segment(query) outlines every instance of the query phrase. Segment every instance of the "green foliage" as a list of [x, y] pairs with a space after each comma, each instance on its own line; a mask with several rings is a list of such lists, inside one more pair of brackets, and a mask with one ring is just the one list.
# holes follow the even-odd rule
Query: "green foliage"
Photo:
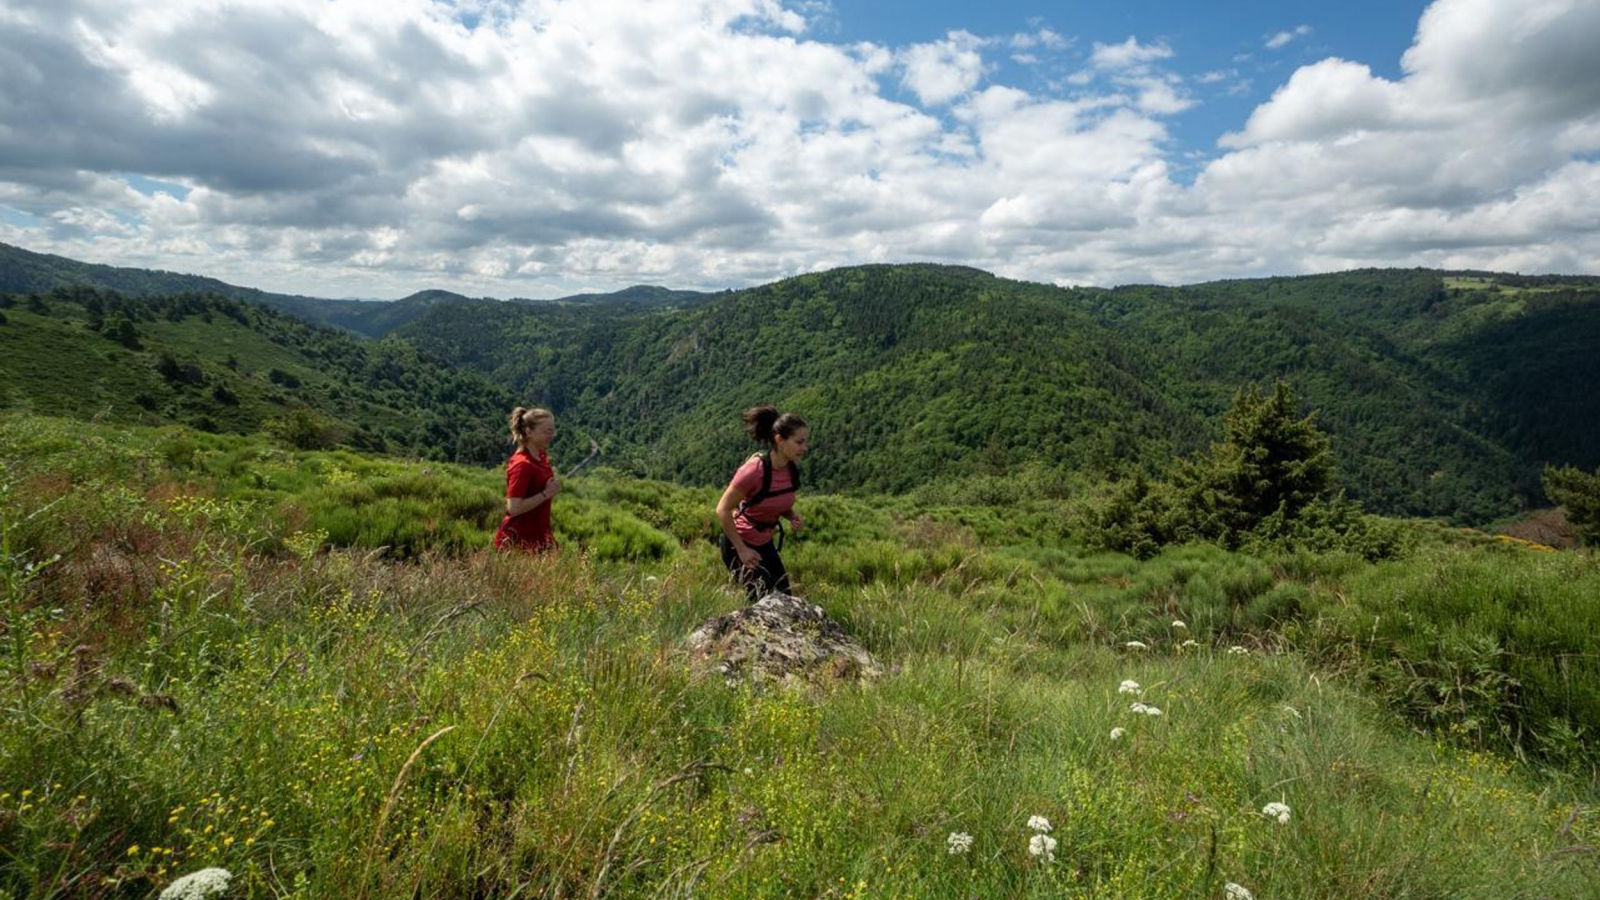
[[1318, 603], [1319, 628], [1332, 630], [1338, 643], [1374, 664], [1367, 670], [1378, 690], [1396, 707], [1421, 724], [1496, 749], [1514, 751], [1566, 763], [1593, 763], [1594, 746], [1586, 739], [1600, 723], [1600, 661], [1593, 652], [1593, 635], [1600, 632], [1600, 568], [1594, 555], [1529, 551], [1508, 547], [1467, 554], [1437, 551], [1404, 563], [1387, 563], [1357, 573], [1344, 584], [1339, 596]]
[[[14, 415], [0, 423], [0, 709], [0, 890], [15, 896], [155, 896], [181, 872], [226, 866], [240, 896], [949, 897], [1218, 897], [1230, 880], [1266, 897], [1477, 896], [1588, 898], [1599, 872], [1587, 848], [1600, 840], [1587, 742], [1599, 679], [1583, 643], [1594, 631], [1592, 556], [1539, 554], [1492, 540], [1433, 548], [1422, 559], [1374, 566], [1351, 554], [1248, 555], [1205, 545], [1170, 548], [1144, 563], [1016, 530], [982, 540], [999, 507], [913, 509], [901, 498], [805, 495], [801, 508], [815, 528], [787, 551], [804, 591], [866, 643], [888, 672], [862, 688], [796, 685], [751, 689], [695, 675], [678, 644], [687, 630], [739, 603], [709, 545], [686, 536], [715, 493], [601, 474], [570, 480], [555, 509], [564, 552], [536, 557], [453, 544], [447, 529], [417, 539], [405, 559], [336, 540], [322, 510], [389, 516], [411, 502], [487, 526], [499, 513], [497, 473], [338, 451], [292, 452], [257, 438], [83, 425]], [[626, 545], [648, 509], [668, 510], [650, 528], [672, 551], [603, 565], [594, 549], [607, 534]], [[1027, 820], [1047, 816], [1059, 842], [1053, 863], [1029, 855]], [[1466, 747], [1503, 747], [1507, 732], [1556, 769]], [[1374, 695], [1411, 717], [1405, 724], [1374, 713]], [[1293, 808], [1287, 826], [1260, 813], [1268, 801]], [[970, 854], [948, 853], [951, 832], [973, 837]], [[1162, 708], [1161, 717], [1133, 713], [1133, 700]]]
[[1580, 540], [1587, 545], [1600, 545], [1600, 468], [1591, 474], [1571, 466], [1556, 467], [1547, 465], [1543, 477], [1544, 487], [1550, 498], [1566, 509], [1568, 518]]
[[291, 448], [301, 450], [318, 450], [331, 448], [340, 442], [340, 434], [334, 423], [301, 406], [292, 409], [282, 417], [268, 420], [264, 425], [265, 432]]
[[1272, 517], [1293, 521], [1311, 503], [1325, 498], [1334, 485], [1327, 439], [1314, 424], [1311, 414], [1299, 419], [1298, 401], [1288, 383], [1279, 381], [1269, 396], [1252, 383], [1237, 393], [1225, 420], [1225, 441], [1212, 447], [1209, 458], [1196, 459], [1179, 466], [1172, 479], [1185, 507], [1181, 514], [1192, 523], [1187, 526], [1197, 535], [1230, 543]]
[[[0, 336], [0, 366], [11, 377], [0, 401], [9, 407], [78, 415], [91, 408], [116, 421], [190, 423], [241, 434], [301, 403], [347, 426], [351, 445], [488, 466], [503, 454], [500, 419], [512, 404], [534, 402], [554, 408], [563, 423], [557, 458], [600, 439], [610, 464], [632, 475], [703, 485], [721, 485], [746, 448], [735, 419], [741, 407], [767, 400], [806, 414], [817, 435], [806, 483], [822, 490], [897, 493], [956, 484], [997, 498], [1041, 468], [1058, 478], [1161, 472], [1170, 458], [1205, 447], [1237, 384], [1287, 378], [1321, 414], [1349, 496], [1371, 510], [1483, 523], [1542, 502], [1539, 471], [1550, 460], [1587, 469], [1600, 465], [1600, 399], [1584, 387], [1600, 377], [1587, 337], [1600, 321], [1597, 281], [1414, 270], [1377, 270], [1160, 288], [1062, 289], [1010, 281], [956, 266], [869, 266], [812, 274], [753, 289], [710, 296], [639, 290], [594, 302], [502, 303], [432, 291], [389, 304], [273, 296], [186, 276], [96, 267], [0, 246], [0, 290], [35, 291]], [[176, 379], [150, 379], [132, 369], [165, 351], [183, 368]], [[386, 338], [372, 343], [295, 322], [274, 309]], [[139, 349], [85, 337], [124, 322], [135, 328]]]
[[1333, 492], [1335, 487], [1328, 439], [1318, 430], [1311, 415], [1301, 416], [1293, 390], [1281, 381], [1269, 395], [1252, 384], [1237, 392], [1225, 423], [1225, 441], [1212, 446], [1209, 454], [1179, 461], [1168, 483], [1150, 483], [1141, 474], [1123, 482], [1086, 514], [1089, 544], [1148, 558], [1164, 545], [1205, 540], [1231, 549], [1246, 546], [1299, 550], [1356, 552], [1371, 560], [1399, 555], [1406, 548], [1405, 532], [1362, 513], [1360, 506]]
[[296, 448], [321, 448], [343, 443], [369, 450], [404, 452], [439, 460], [486, 465], [500, 461], [504, 443], [496, 427], [516, 398], [505, 388], [397, 342], [363, 343], [339, 332], [313, 327], [268, 309], [213, 295], [182, 294], [137, 298], [80, 287], [50, 290], [44, 312], [23, 314], [24, 321], [0, 337], [0, 373], [6, 377], [0, 405], [40, 412], [145, 424], [182, 423], [212, 431], [251, 433], [267, 429]]

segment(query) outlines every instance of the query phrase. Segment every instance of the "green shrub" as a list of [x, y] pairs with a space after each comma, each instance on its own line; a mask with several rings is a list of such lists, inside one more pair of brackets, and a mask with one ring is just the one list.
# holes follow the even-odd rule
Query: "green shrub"
[[1580, 541], [1589, 546], [1600, 544], [1600, 469], [1591, 474], [1571, 466], [1556, 467], [1546, 466], [1543, 476], [1543, 485], [1546, 492], [1552, 499], [1566, 509], [1568, 520], [1572, 525]]
[[1328, 439], [1315, 426], [1312, 414], [1299, 418], [1296, 396], [1286, 383], [1278, 382], [1270, 395], [1252, 384], [1237, 392], [1225, 422], [1225, 441], [1214, 445], [1208, 454], [1179, 461], [1166, 483], [1150, 483], [1140, 473], [1116, 486], [1102, 501], [1090, 503], [1081, 514], [1087, 544], [1148, 559], [1165, 545], [1195, 541], [1208, 541], [1230, 549], [1247, 548], [1253, 551], [1296, 550], [1355, 552], [1373, 560], [1398, 556], [1408, 547], [1404, 529], [1363, 513], [1358, 505], [1336, 494]]
[[1387, 563], [1353, 574], [1339, 592], [1342, 599], [1325, 598], [1317, 611], [1339, 634], [1338, 640], [1371, 663], [1376, 688], [1414, 721], [1494, 747], [1544, 756], [1552, 752], [1571, 755], [1556, 761], [1596, 763], [1596, 745], [1573, 745], [1566, 737], [1600, 731], [1600, 659], [1594, 652], [1594, 635], [1600, 632], [1600, 561], [1590, 555], [1542, 553], [1515, 548], [1487, 548], [1467, 553], [1440, 550], [1406, 563]]

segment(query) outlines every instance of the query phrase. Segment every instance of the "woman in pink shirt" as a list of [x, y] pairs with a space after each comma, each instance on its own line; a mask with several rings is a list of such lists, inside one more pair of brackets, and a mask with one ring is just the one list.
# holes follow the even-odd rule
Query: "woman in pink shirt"
[[792, 413], [779, 414], [773, 406], [757, 406], [746, 411], [742, 416], [749, 436], [767, 449], [751, 457], [738, 469], [718, 503], [716, 513], [722, 529], [720, 544], [722, 558], [736, 580], [745, 586], [750, 603], [770, 593], [790, 593], [790, 581], [773, 539], [786, 518], [792, 531], [798, 534], [803, 526], [803, 519], [793, 508], [800, 475], [796, 462], [806, 455], [810, 432], [804, 420]]
[[518, 445], [507, 465], [506, 513], [494, 539], [494, 547], [501, 549], [518, 549], [537, 552], [556, 549], [551, 526], [550, 502], [562, 488], [546, 452], [555, 433], [553, 413], [541, 408], [524, 408], [519, 406], [511, 414], [509, 420], [512, 439]]

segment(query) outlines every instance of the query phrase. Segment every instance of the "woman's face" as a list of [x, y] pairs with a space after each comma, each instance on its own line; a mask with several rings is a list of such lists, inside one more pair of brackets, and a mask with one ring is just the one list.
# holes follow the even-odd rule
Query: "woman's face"
[[787, 438], [780, 436], [775, 436], [775, 446], [791, 460], [798, 460], [804, 457], [809, 447], [809, 428], [800, 428]]
[[555, 435], [555, 426], [553, 416], [542, 420], [529, 431], [529, 444], [541, 449], [547, 449]]

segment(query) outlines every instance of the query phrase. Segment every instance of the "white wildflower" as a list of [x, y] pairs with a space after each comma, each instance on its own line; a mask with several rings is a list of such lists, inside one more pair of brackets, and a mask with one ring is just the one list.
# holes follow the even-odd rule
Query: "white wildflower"
[[1110, 740], [1114, 741], [1118, 740], [1126, 733], [1124, 728], [1120, 727], [1114, 727], [1110, 732]]
[[1229, 900], [1253, 900], [1253, 895], [1248, 889], [1236, 883], [1229, 882], [1224, 885], [1225, 897]]
[[201, 869], [177, 879], [159, 894], [159, 900], [205, 900], [220, 896], [226, 892], [233, 874], [226, 869], [213, 867]]
[[1181, 645], [1182, 648], [1191, 648], [1201, 646], [1198, 642], [1192, 639], [1186, 639]]
[[1046, 817], [1038, 815], [1033, 815], [1028, 819], [1027, 826], [1030, 830], [1041, 833], [1046, 833], [1052, 830], [1052, 824]]
[[1057, 840], [1043, 833], [1031, 836], [1029, 844], [1029, 851], [1031, 855], [1042, 858], [1046, 862], [1054, 862], [1054, 852], [1057, 846]]
[[1146, 705], [1142, 711], [1145, 715], [1154, 717], [1164, 715], [1161, 709], [1152, 705]]
[[1174, 629], [1187, 629], [1187, 625], [1184, 621], [1176, 619], [1172, 621], [1171, 626]]
[[1239, 645], [1232, 645], [1227, 652], [1231, 655], [1247, 655], [1249, 652], [1247, 648]]
[[1124, 646], [1128, 649], [1142, 651], [1148, 649], [1148, 645], [1138, 640], [1134, 640], [1130, 641], [1126, 641]]
[[1144, 714], [1149, 709], [1148, 705], [1139, 700], [1130, 705], [1129, 711], [1138, 714]]
[[1137, 694], [1142, 690], [1141, 686], [1137, 681], [1131, 680], [1123, 680], [1120, 684], [1118, 690], [1118, 694]]
[[973, 845], [974, 839], [970, 834], [958, 832], [951, 832], [947, 839], [947, 850], [950, 855], [960, 855], [968, 853]]
[[1276, 818], [1280, 825], [1286, 825], [1290, 822], [1291, 810], [1287, 804], [1280, 802], [1272, 802], [1265, 805], [1262, 809], [1262, 814], [1269, 817]]

